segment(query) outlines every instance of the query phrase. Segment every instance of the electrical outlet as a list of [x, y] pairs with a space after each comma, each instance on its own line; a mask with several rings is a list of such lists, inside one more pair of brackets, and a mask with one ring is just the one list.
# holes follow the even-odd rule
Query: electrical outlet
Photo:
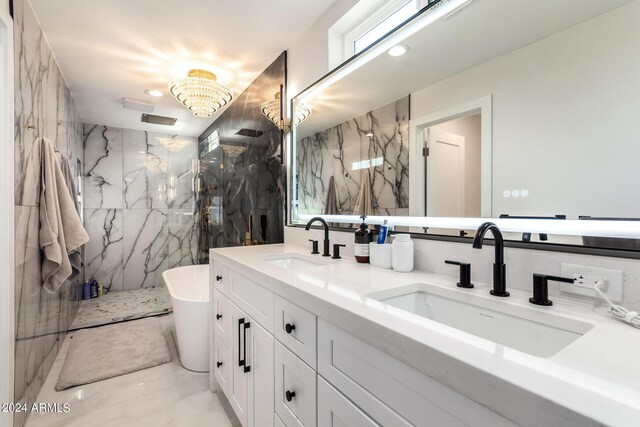
[[580, 265], [561, 263], [561, 276], [566, 277], [572, 277], [576, 280], [573, 284], [567, 283], [561, 283], [560, 290], [563, 292], [598, 298], [599, 297], [594, 289], [596, 284], [611, 300], [618, 303], [622, 302], [623, 294], [623, 272], [619, 270], [612, 270]]

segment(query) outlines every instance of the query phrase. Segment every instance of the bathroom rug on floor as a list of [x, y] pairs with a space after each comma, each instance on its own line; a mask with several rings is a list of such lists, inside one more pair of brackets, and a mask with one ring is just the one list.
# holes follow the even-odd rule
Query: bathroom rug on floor
[[159, 321], [155, 318], [146, 318], [140, 320], [125, 322], [96, 328], [80, 330], [72, 333], [70, 345], [63, 367], [55, 387], [57, 391], [122, 375], [158, 365], [170, 362], [172, 358]]
[[165, 286], [158, 286], [146, 288], [129, 290], [122, 292], [110, 292], [98, 298], [83, 300], [69, 330], [74, 330], [104, 325], [130, 320], [166, 314], [172, 311], [171, 298]]

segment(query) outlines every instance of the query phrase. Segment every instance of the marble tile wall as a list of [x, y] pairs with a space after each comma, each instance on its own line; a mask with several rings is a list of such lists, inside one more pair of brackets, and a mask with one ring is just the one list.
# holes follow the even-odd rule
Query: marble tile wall
[[197, 142], [195, 138], [110, 127], [84, 123], [83, 139], [84, 155], [85, 226], [91, 239], [86, 248], [85, 257], [86, 261], [85, 272], [87, 277], [95, 277], [106, 291], [118, 291], [163, 285], [162, 273], [169, 268], [196, 263], [197, 238], [193, 195], [194, 163], [197, 156]]
[[[66, 282], [56, 294], [50, 294], [42, 289], [38, 235], [39, 225], [39, 212], [38, 199], [40, 174], [38, 145], [34, 143], [41, 137], [50, 138], [62, 157], [69, 159], [72, 170], [77, 172], [77, 160], [82, 161], [82, 127], [74, 101], [48, 45], [29, 2], [25, 0], [14, 0], [15, 84], [15, 266], [15, 311], [16, 315], [15, 378], [14, 388], [16, 402], [25, 403], [29, 406], [34, 403], [56, 356], [68, 328], [76, 314], [79, 304], [74, 295], [75, 284], [82, 283], [82, 273]], [[14, 425], [21, 427], [26, 422], [26, 413], [16, 413]]]
[[[282, 243], [284, 238], [284, 221], [286, 170], [281, 160], [282, 138], [280, 130], [261, 113], [261, 105], [266, 101], [274, 99], [274, 95], [286, 81], [286, 53], [283, 53], [232, 103], [201, 137], [201, 154], [200, 161], [202, 182], [206, 192], [201, 193], [199, 203], [213, 206], [208, 221], [201, 222], [200, 254], [203, 259], [208, 255], [208, 247], [235, 246], [243, 244], [249, 225], [250, 215], [253, 219], [254, 239], [267, 243]], [[205, 139], [213, 132], [217, 132], [221, 144], [210, 153], [204, 153]], [[241, 127], [265, 132], [256, 138], [237, 135]], [[261, 217], [266, 221], [266, 233], [262, 236]]]
[[334, 178], [339, 214], [352, 214], [360, 188], [363, 169], [354, 168], [353, 163], [382, 157], [383, 164], [370, 167], [374, 210], [377, 215], [408, 215], [409, 195], [409, 151], [408, 140], [409, 118], [409, 98], [408, 96], [323, 131], [296, 141], [297, 205], [298, 213], [323, 213], [330, 176]]

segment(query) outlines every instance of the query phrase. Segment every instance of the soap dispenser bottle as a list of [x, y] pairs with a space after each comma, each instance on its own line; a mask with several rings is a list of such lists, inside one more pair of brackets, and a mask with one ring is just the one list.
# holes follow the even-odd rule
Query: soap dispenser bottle
[[370, 263], [370, 251], [369, 244], [371, 241], [371, 234], [365, 222], [365, 216], [362, 216], [363, 221], [360, 225], [360, 227], [355, 233], [355, 241], [354, 252], [355, 258], [358, 263]]

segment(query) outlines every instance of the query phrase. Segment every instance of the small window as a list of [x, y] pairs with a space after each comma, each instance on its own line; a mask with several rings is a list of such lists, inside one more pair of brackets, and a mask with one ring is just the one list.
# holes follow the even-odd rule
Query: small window
[[414, 1], [409, 1], [393, 12], [372, 28], [353, 42], [353, 53], [357, 54], [367, 48], [392, 30], [413, 16], [416, 12], [416, 5]]
[[429, 4], [439, 1], [440, 0], [391, 0], [373, 12], [350, 31], [345, 34], [344, 39], [345, 46], [344, 47], [345, 60], [361, 52], [383, 37], [388, 33], [412, 17], [421, 9]]

